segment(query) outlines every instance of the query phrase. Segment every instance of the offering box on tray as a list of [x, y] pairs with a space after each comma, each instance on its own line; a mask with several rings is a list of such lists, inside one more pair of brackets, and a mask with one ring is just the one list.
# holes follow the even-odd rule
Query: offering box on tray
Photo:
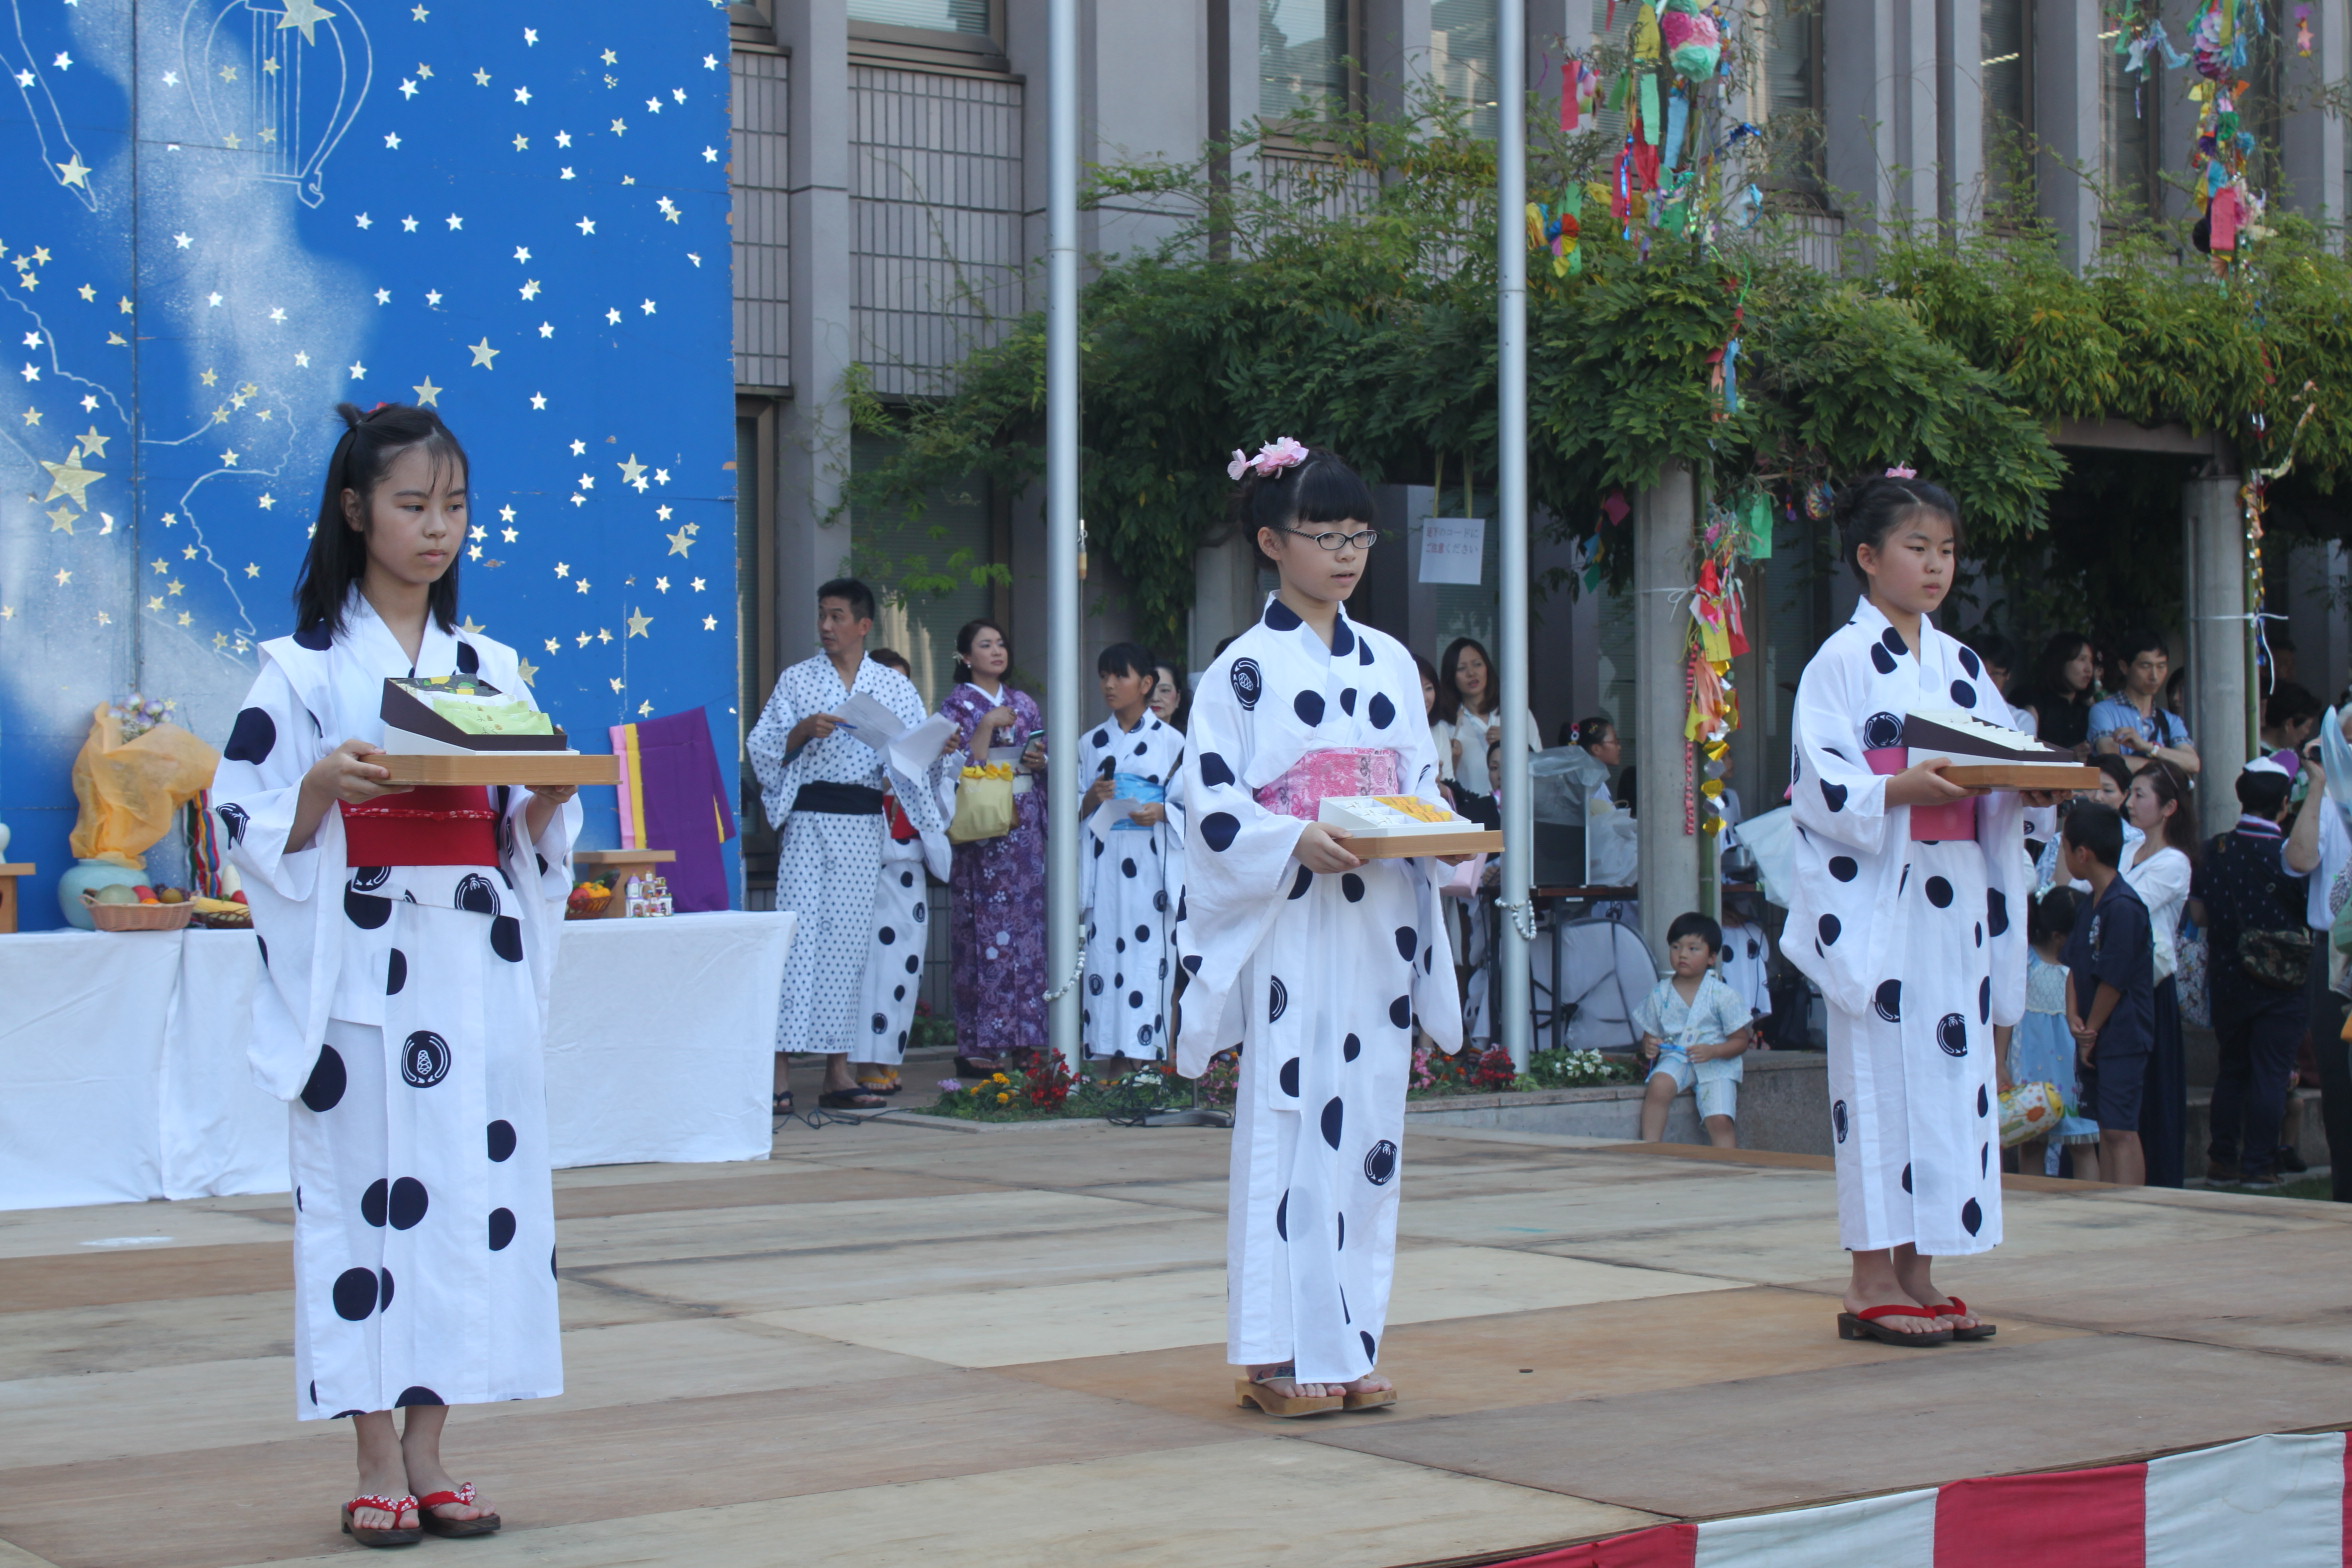
[[1348, 849], [1360, 857], [1369, 859], [1501, 853], [1503, 836], [1414, 796], [1333, 796], [1320, 801], [1317, 820], [1349, 835]]
[[566, 735], [545, 715], [474, 676], [386, 679], [380, 714], [385, 724], [384, 754], [373, 760], [390, 770], [396, 786], [470, 785], [588, 785], [617, 783], [617, 761], [609, 755], [582, 755], [568, 748]]
[[2098, 769], [2077, 763], [2071, 752], [2045, 744], [2033, 736], [1954, 709], [1913, 708], [1903, 720], [1903, 738], [1910, 766], [1941, 758], [1948, 762], [1943, 776], [1960, 785], [1997, 789], [2071, 791], [2097, 788], [2102, 776]]

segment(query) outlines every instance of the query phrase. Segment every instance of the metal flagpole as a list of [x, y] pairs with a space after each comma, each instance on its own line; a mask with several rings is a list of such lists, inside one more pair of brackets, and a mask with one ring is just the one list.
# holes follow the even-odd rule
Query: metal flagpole
[[1059, 761], [1049, 761], [1046, 905], [1050, 1044], [1074, 1073], [1079, 1067], [1080, 1002], [1075, 973], [1079, 954], [1080, 782], [1077, 778], [1080, 685], [1078, 243], [1078, 0], [1049, 0], [1049, 88], [1047, 418], [1048, 632], [1046, 726], [1049, 751], [1059, 751]]
[[1531, 1053], [1530, 973], [1533, 915], [1529, 902], [1532, 832], [1527, 722], [1529, 704], [1525, 289], [1527, 256], [1525, 146], [1525, 0], [1498, 0], [1497, 58], [1500, 118], [1498, 142], [1498, 507], [1500, 594], [1497, 658], [1501, 702], [1503, 850], [1500, 891], [1505, 919], [1499, 922], [1501, 1041], [1522, 1070]]

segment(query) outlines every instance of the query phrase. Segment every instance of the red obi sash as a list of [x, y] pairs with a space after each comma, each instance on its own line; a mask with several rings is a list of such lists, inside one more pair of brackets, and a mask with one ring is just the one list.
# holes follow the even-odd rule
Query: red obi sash
[[345, 802], [340, 805], [346, 833], [346, 862], [352, 866], [495, 866], [498, 862], [492, 811], [486, 786], [426, 786], [357, 806]]
[[[1977, 837], [1976, 800], [1971, 797], [1939, 804], [1910, 807], [1910, 838], [1914, 841], [1975, 841]], [[1871, 772], [1882, 777], [1903, 772], [1909, 765], [1909, 752], [1907, 747], [1889, 747], [1865, 751], [1865, 761]]]

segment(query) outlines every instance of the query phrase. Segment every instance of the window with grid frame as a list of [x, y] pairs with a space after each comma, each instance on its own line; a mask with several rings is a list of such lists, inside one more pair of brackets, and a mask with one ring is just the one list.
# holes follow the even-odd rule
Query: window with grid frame
[[1772, 151], [1767, 185], [1774, 193], [1812, 207], [1828, 199], [1822, 153], [1823, 87], [1820, 0], [1766, 0], [1762, 72], [1765, 121]]
[[2022, 207], [2030, 217], [2034, 191], [2034, 0], [1981, 0], [1980, 80], [1983, 96], [1983, 153], [1988, 211], [1998, 223], [2008, 208]]
[[1360, 104], [1358, 25], [1360, 21], [1360, 0], [1259, 0], [1259, 118], [1270, 125], [1309, 125], [1354, 111]]
[[987, 40], [997, 39], [997, 0], [849, 0], [849, 21], [887, 28], [915, 28], [916, 33], [962, 33]]

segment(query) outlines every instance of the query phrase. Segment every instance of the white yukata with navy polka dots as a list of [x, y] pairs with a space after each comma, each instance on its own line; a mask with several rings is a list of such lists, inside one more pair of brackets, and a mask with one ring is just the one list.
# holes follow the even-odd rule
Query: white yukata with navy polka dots
[[2005, 790], [1976, 798], [1974, 839], [1915, 840], [1911, 808], [1884, 805], [1886, 777], [1873, 771], [1868, 755], [1902, 748], [1904, 717], [1910, 708], [1984, 710], [1996, 724], [2010, 717], [1975, 653], [1923, 621], [1917, 655], [1867, 599], [1808, 663], [1796, 701], [1792, 796], [1798, 826], [1793, 893], [1781, 950], [1823, 993], [1827, 1007], [1832, 1129], [1842, 1246], [1859, 1252], [1909, 1244], [1930, 1257], [1981, 1253], [2002, 1240], [1994, 1026], [2016, 1024], [2025, 1003], [2027, 867], [2022, 851], [2021, 796]]
[[307, 849], [286, 848], [304, 773], [347, 738], [381, 744], [384, 679], [474, 672], [504, 695], [532, 700], [513, 651], [477, 633], [450, 633], [429, 621], [414, 667], [382, 620], [354, 593], [340, 637], [313, 630], [262, 644], [262, 668], [228, 739], [211, 793], [225, 845], [243, 877], [270, 983], [258, 992], [249, 1053], [261, 1086], [290, 1102], [294, 1189], [297, 1415], [312, 1420], [406, 1406], [553, 1397], [563, 1392], [542, 1041], [580, 803], [562, 806], [539, 841], [524, 842], [525, 789], [492, 788], [496, 866], [350, 866], [341, 812], [330, 808]]
[[1127, 821], [1098, 833], [1090, 819], [1082, 859], [1083, 900], [1088, 910], [1086, 968], [1083, 990], [1083, 1049], [1088, 1057], [1157, 1060], [1166, 1055], [1174, 960], [1174, 916], [1183, 888], [1183, 808], [1177, 784], [1185, 742], [1183, 734], [1147, 711], [1131, 731], [1108, 716], [1086, 733], [1080, 749], [1080, 778], [1087, 788], [1106, 773], [1131, 775], [1165, 791], [1166, 820], [1148, 827]]
[[1345, 874], [1314, 874], [1292, 856], [1304, 821], [1263, 808], [1254, 795], [1314, 750], [1371, 748], [1394, 751], [1400, 791], [1438, 803], [1436, 752], [1421, 717], [1419, 672], [1401, 643], [1339, 616], [1330, 646], [1275, 598], [1202, 677], [1191, 720], [1184, 773], [1189, 845], [1177, 940], [1188, 982], [1179, 1003], [1178, 1070], [1196, 1078], [1218, 1050], [1244, 1047], [1231, 1156], [1228, 1241], [1229, 1360], [1239, 1365], [1294, 1364], [1300, 1380], [1338, 1383], [1365, 1376], [1377, 1363], [1393, 1276], [1405, 1101], [1415, 1022], [1445, 1051], [1460, 1047], [1461, 1016], [1436, 887], [1447, 868], [1430, 859], [1374, 859]]
[[[943, 879], [951, 863], [937, 792], [938, 762], [913, 778], [845, 728], [787, 755], [789, 732], [804, 718], [837, 710], [850, 696], [829, 658], [821, 654], [785, 669], [746, 744], [769, 818], [779, 833], [776, 909], [794, 911], [799, 919], [785, 970], [776, 1035], [776, 1051], [845, 1054], [857, 1061], [897, 1063], [919, 989], [922, 924], [913, 913], [924, 892], [921, 867], [885, 857], [891, 841], [881, 812], [854, 815], [793, 809], [802, 785], [841, 784], [894, 792], [919, 837], [918, 852]], [[910, 728], [925, 718], [922, 700], [906, 676], [868, 659], [855, 672], [854, 690], [879, 702]], [[873, 1006], [876, 994], [892, 998], [888, 1007]], [[881, 983], [894, 964], [900, 973]]]

